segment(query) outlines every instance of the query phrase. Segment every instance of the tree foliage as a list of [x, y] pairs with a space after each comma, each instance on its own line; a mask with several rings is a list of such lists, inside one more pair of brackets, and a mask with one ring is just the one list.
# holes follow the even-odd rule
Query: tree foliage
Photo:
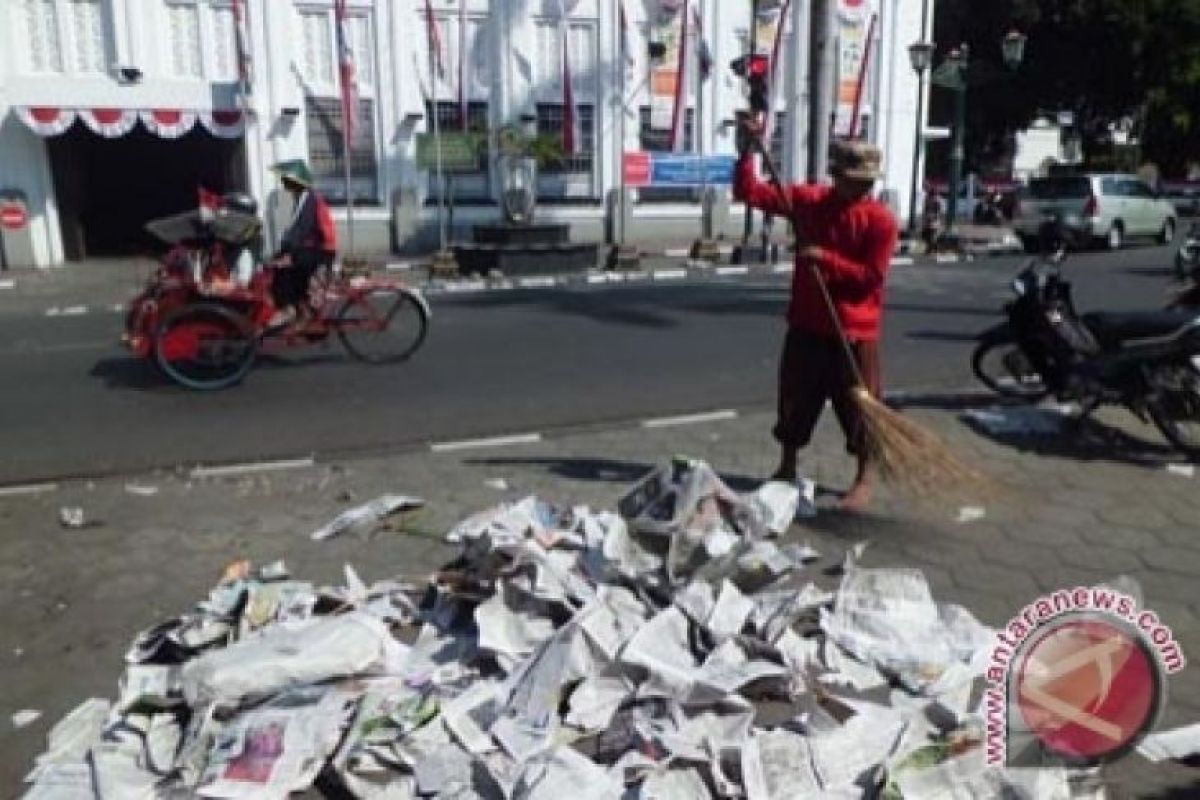
[[[1002, 149], [1008, 134], [1025, 126], [1040, 113], [1071, 111], [1083, 139], [1085, 156], [1093, 156], [1105, 145], [1114, 123], [1125, 125], [1141, 137], [1145, 157], [1161, 164], [1167, 173], [1180, 171], [1186, 162], [1200, 159], [1200, 0], [937, 0], [935, 21], [936, 63], [961, 42], [969, 44], [972, 58], [967, 130], [969, 156], [975, 164]], [[1013, 75], [1004, 76], [999, 42], [1014, 27], [1028, 36], [1024, 62]], [[934, 91], [933, 110], [936, 120], [949, 123], [953, 100], [949, 92]]]

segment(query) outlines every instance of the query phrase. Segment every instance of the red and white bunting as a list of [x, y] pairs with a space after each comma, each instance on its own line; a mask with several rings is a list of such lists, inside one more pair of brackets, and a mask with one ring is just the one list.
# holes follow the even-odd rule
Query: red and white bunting
[[51, 107], [31, 107], [19, 106], [14, 108], [18, 116], [32, 131], [41, 136], [57, 136], [68, 130], [77, 118], [77, 113], [74, 109]]
[[174, 139], [182, 137], [192, 130], [197, 121], [197, 112], [189, 110], [171, 109], [155, 109], [140, 111], [140, 118], [145, 128], [160, 137], [167, 139]]
[[128, 133], [138, 121], [138, 113], [135, 109], [112, 108], [79, 109], [79, 116], [91, 131], [100, 136], [107, 138], [118, 138]]
[[217, 137], [231, 139], [240, 137], [244, 133], [245, 127], [245, 115], [241, 110], [236, 109], [201, 111], [199, 117], [200, 122], [208, 132]]

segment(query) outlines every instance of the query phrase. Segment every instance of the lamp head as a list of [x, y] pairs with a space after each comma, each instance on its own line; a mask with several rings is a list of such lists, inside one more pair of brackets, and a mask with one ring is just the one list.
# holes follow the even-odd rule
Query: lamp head
[[1023, 60], [1025, 46], [1027, 39], [1026, 35], [1014, 29], [1009, 32], [1004, 38], [1002, 42], [1002, 53], [1005, 64], [1011, 69], [1015, 69], [1020, 65]]

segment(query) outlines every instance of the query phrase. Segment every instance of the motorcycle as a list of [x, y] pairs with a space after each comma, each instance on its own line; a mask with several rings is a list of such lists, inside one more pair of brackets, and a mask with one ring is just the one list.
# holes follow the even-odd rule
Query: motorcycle
[[1061, 267], [1066, 255], [1066, 235], [1057, 229], [1049, 235], [1055, 245], [1030, 261], [1011, 284], [1016, 298], [1005, 306], [1007, 320], [980, 334], [972, 359], [972, 371], [983, 384], [1000, 395], [1033, 403], [1052, 395], [1061, 402], [1078, 402], [1084, 419], [1103, 405], [1122, 405], [1145, 422], [1152, 422], [1177, 450], [1198, 461], [1200, 456], [1200, 283], [1184, 291], [1166, 310], [1129, 313], [1092, 312], [1079, 315], [1073, 302], [1070, 282], [1063, 278]]
[[1191, 223], [1189, 229], [1175, 255], [1174, 263], [1176, 279], [1186, 280], [1200, 268], [1200, 221]]

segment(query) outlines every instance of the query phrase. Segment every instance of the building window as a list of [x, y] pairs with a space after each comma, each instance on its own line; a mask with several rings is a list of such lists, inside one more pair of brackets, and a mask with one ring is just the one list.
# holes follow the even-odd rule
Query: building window
[[37, 72], [63, 71], [62, 47], [59, 34], [57, 6], [55, 0], [24, 0], [27, 40], [29, 44], [29, 68]]
[[106, 72], [108, 65], [108, 58], [104, 25], [104, 15], [100, 0], [71, 0], [69, 5], [71, 16], [74, 45], [73, 69], [77, 72]]
[[[345, 205], [346, 197], [341, 90], [339, 82], [336, 21], [333, 6], [301, 9], [301, 40], [298, 45], [297, 61], [306, 99], [306, 119], [310, 164], [319, 189], [333, 205]], [[352, 196], [355, 205], [378, 205], [380, 201], [379, 166], [376, 126], [377, 104], [373, 86], [375, 73], [372, 19], [370, 13], [355, 9], [349, 16], [350, 42], [355, 61], [356, 83], [359, 99], [358, 129], [351, 144], [350, 160]]]
[[[642, 106], [639, 110], [639, 140], [641, 150], [649, 152], [668, 152], [670, 148], [670, 131], [666, 129], [655, 129], [651, 127], [651, 110], [649, 106]], [[688, 108], [685, 113], [684, 122], [684, 139], [681, 152], [694, 152], [694, 109]]]
[[333, 19], [330, 10], [301, 12], [303, 37], [302, 72], [305, 81], [312, 85], [328, 86], [334, 83], [334, 48]]
[[[451, 190], [456, 201], [491, 201], [490, 184], [489, 153], [486, 145], [481, 147], [476, 169], [469, 171], [459, 171], [450, 176], [453, 182]], [[440, 101], [436, 104], [439, 133], [463, 133], [461, 109], [457, 102]], [[487, 102], [469, 102], [467, 108], [467, 132], [485, 137], [489, 123], [489, 110]], [[428, 202], [437, 202], [442, 192], [435, 169], [430, 169], [427, 176]], [[427, 102], [425, 108], [426, 120], [433, 120], [433, 105]], [[432, 136], [433, 128], [431, 123], [426, 130]]]
[[194, 3], [171, 2], [167, 7], [171, 60], [171, 72], [175, 77], [188, 78], [203, 78], [202, 48], [200, 34], [200, 8]]
[[[576, 104], [581, 136], [578, 153], [573, 156], [565, 157], [561, 162], [546, 164], [538, 168], [541, 173], [581, 173], [591, 175], [593, 168], [595, 142], [594, 105]], [[537, 132], [540, 137], [549, 137], [561, 143], [564, 121], [563, 104], [537, 104]]]
[[17, 0], [22, 11], [15, 19], [24, 24], [24, 39], [27, 43], [25, 67], [34, 72], [105, 73], [114, 57], [108, 32], [107, 5], [103, 0]]
[[[309, 160], [316, 187], [332, 205], [346, 205], [346, 183], [341, 98], [317, 97], [309, 95], [306, 99], [306, 114]], [[355, 205], [379, 205], [378, 173], [374, 127], [374, 100], [359, 98], [359, 117], [361, 130], [356, 133], [350, 155], [350, 182]]]
[[232, 7], [213, 7], [212, 12], [212, 22], [214, 41], [213, 51], [215, 72], [216, 76], [223, 79], [236, 79], [238, 73], [236, 47], [236, 33], [235, 20]]

